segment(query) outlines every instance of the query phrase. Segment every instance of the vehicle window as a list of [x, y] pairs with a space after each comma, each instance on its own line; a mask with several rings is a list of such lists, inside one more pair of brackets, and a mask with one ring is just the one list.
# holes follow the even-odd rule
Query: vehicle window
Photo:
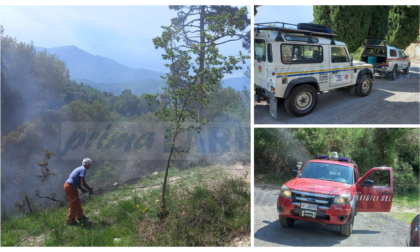
[[386, 49], [385, 48], [383, 49], [380, 48], [376, 49], [375, 55], [378, 56], [386, 56]]
[[390, 56], [392, 57], [396, 57], [397, 55], [396, 50], [392, 50], [391, 48], [390, 52]]
[[387, 170], [377, 170], [368, 175], [366, 179], [364, 180], [370, 180], [374, 181], [374, 187], [389, 187], [390, 185], [390, 172]]
[[374, 48], [366, 48], [364, 52], [363, 51], [363, 56], [367, 56], [375, 54], [374, 53]]
[[403, 57], [406, 57], [406, 53], [405, 55], [404, 51], [401, 51]]
[[363, 53], [362, 55], [365, 56], [385, 56], [386, 58], [386, 48], [366, 48]]
[[[303, 36], [294, 36], [286, 35], [285, 38], [286, 40], [291, 41], [298, 41], [307, 42], [309, 39], [309, 37]], [[319, 40], [316, 38], [312, 38], [312, 40], [314, 43], [318, 43]]]
[[356, 169], [354, 169], [353, 179], [353, 183], [357, 182], [355, 181], [357, 177], [356, 173]]
[[323, 51], [322, 46], [304, 45], [295, 45], [281, 44], [281, 58], [283, 64], [300, 64], [315, 63], [319, 63], [323, 62]]
[[313, 162], [309, 162], [305, 167], [301, 173], [299, 177], [302, 178], [310, 178], [324, 180], [332, 181], [349, 184], [353, 184], [354, 182], [353, 176], [353, 172], [351, 167], [333, 164], [321, 163]]
[[266, 61], [266, 56], [265, 41], [261, 39], [255, 39], [254, 42], [254, 59], [257, 60], [262, 61]]
[[346, 51], [344, 47], [331, 47], [331, 61], [332, 63], [345, 62], [349, 62], [349, 58]]
[[267, 50], [268, 62], [273, 62], [272, 46], [271, 42], [270, 44], [269, 42], [267, 45]]
[[398, 53], [400, 58], [404, 57], [403, 56], [401, 51], [399, 49]]

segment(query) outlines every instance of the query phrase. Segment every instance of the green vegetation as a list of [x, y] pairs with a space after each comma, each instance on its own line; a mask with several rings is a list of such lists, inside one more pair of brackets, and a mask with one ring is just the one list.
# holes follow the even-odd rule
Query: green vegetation
[[355, 52], [363, 43], [366, 38], [371, 38], [386, 39], [387, 43], [399, 48], [404, 49], [410, 45], [412, 41], [416, 39], [418, 35], [419, 25], [419, 6], [366, 6], [314, 6], [314, 23], [325, 25], [338, 35], [338, 40], [345, 42], [348, 48], [351, 53]]
[[364, 47], [360, 46], [355, 52], [349, 54], [353, 57], [354, 62], [355, 61], [359, 61], [361, 55], [363, 51]]
[[403, 6], [397, 5], [393, 6], [389, 13], [389, 23], [388, 21], [389, 28], [389, 32], [387, 35], [387, 41], [395, 47], [399, 48], [404, 49], [409, 46], [412, 42], [414, 40], [418, 37], [419, 33], [419, 22], [420, 24], [419, 9], [420, 9], [418, 5], [410, 6]]
[[[168, 177], [173, 183], [168, 183], [166, 196], [167, 206], [170, 213], [165, 220], [159, 219], [160, 203], [160, 186], [152, 186], [148, 188], [138, 188], [148, 185], [161, 184], [164, 176], [163, 172], [156, 175], [150, 174], [136, 184], [123, 186], [113, 191], [91, 196], [88, 200], [82, 200], [85, 214], [90, 217], [89, 221], [82, 222], [79, 226], [66, 226], [65, 221], [68, 209], [65, 209], [27, 240], [21, 246], [226, 246], [233, 238], [250, 234], [250, 184], [242, 177], [234, 178], [220, 167], [213, 166], [185, 170], [181, 171], [174, 168], [170, 169]], [[58, 209], [52, 210], [37, 210], [32, 213], [3, 220], [1, 230], [1, 246], [14, 246], [27, 235], [48, 220]]]
[[418, 213], [399, 212], [398, 212], [392, 212], [386, 215], [390, 215], [394, 218], [398, 220], [400, 220], [407, 224], [411, 224], [412, 220], [416, 217]]
[[394, 188], [394, 192], [393, 205], [399, 207], [399, 208], [418, 209], [418, 212], [420, 212], [420, 204], [419, 193], [419, 188], [399, 188], [397, 185], [397, 188]]

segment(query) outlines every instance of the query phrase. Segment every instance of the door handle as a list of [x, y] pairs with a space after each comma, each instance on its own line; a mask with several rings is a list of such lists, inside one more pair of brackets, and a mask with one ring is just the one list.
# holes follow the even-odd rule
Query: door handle
[[332, 71], [333, 74], [336, 73], [340, 72], [338, 71]]
[[382, 194], [392, 194], [390, 192], [384, 191], [386, 192], [382, 192]]

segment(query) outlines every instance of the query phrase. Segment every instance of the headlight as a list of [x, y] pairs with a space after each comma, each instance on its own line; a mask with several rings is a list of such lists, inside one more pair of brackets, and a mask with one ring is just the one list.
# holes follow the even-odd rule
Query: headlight
[[287, 198], [291, 198], [291, 194], [292, 194], [290, 189], [287, 187], [283, 185], [280, 190], [280, 195], [281, 195]]
[[334, 198], [334, 204], [342, 205], [347, 204], [351, 201], [351, 194], [342, 194]]

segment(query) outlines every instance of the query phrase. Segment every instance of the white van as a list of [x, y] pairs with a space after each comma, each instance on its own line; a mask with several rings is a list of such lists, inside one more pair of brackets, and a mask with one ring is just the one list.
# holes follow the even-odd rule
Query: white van
[[404, 74], [409, 74], [409, 71], [411, 64], [408, 58], [409, 56], [405, 54], [403, 50], [396, 48], [391, 45], [386, 45], [386, 41], [382, 39], [366, 39], [365, 42], [366, 45], [361, 55], [359, 60], [365, 62], [372, 64], [374, 67], [374, 73], [378, 73], [382, 76], [387, 75], [391, 75], [391, 79], [395, 81], [398, 70], [403, 70]]
[[[267, 99], [270, 104], [270, 114], [277, 119], [277, 99], [284, 99], [284, 105], [287, 112], [295, 116], [303, 116], [309, 114], [315, 108], [317, 101], [317, 94], [326, 91], [350, 86], [350, 93], [360, 96], [368, 96], [372, 89], [373, 65], [362, 62], [353, 62], [345, 44], [334, 40], [337, 35], [328, 33], [324, 26], [312, 24], [298, 24], [296, 29], [284, 27], [287, 23], [278, 22], [254, 24], [254, 82], [256, 86], [257, 100]], [[275, 26], [279, 24], [283, 25], [283, 27]]]

